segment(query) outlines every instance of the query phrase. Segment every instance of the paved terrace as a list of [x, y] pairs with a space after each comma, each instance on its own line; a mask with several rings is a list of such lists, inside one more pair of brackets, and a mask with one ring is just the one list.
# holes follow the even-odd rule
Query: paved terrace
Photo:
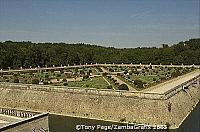
[[0, 114], [0, 128], [4, 127], [5, 126], [15, 122], [22, 121], [23, 119], [23, 118], [11, 116], [2, 114]]
[[157, 93], [161, 94], [165, 93], [170, 90], [181, 84], [190, 80], [198, 76], [200, 76], [200, 70], [198, 69], [190, 73], [186, 74], [182, 76], [180, 76], [176, 78], [170, 80], [163, 83], [161, 83], [157, 85], [144, 90], [143, 90], [144, 92]]

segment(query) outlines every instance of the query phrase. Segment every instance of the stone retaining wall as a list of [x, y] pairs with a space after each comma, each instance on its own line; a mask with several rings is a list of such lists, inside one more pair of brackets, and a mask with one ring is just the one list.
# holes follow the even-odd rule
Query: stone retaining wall
[[[164, 94], [151, 93], [133, 92], [125, 92], [119, 91], [115, 92], [110, 90], [82, 89], [72, 88], [74, 89], [69, 89], [65, 87], [42, 86], [38, 85], [20, 85], [4, 83], [0, 83], [0, 107], [8, 107], [29, 110], [53, 113], [67, 115], [101, 119], [117, 121], [124, 120], [128, 122], [146, 123], [153, 124], [165, 124], [167, 121], [171, 126], [171, 128], [179, 127], [182, 121], [195, 106], [200, 98], [200, 94], [199, 75], [197, 79], [197, 84], [192, 84], [192, 80], [177, 87], [171, 91]], [[188, 88], [184, 90], [183, 86], [186, 86], [187, 84]]]

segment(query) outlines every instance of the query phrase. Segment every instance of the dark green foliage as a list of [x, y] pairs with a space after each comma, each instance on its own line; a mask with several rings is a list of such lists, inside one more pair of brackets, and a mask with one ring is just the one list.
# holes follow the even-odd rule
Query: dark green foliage
[[112, 85], [108, 85], [110, 86], [107, 86], [107, 89], [112, 89]]
[[104, 72], [102, 75], [105, 76], [109, 73]]
[[19, 83], [19, 79], [17, 78], [15, 78], [14, 81], [14, 83]]
[[[108, 48], [99, 46], [84, 44], [76, 44], [54, 43], [38, 43], [38, 44], [30, 42], [14, 42], [10, 41], [0, 42], [0, 68], [6, 69], [11, 68], [18, 68], [22, 66], [24, 68], [28, 68], [32, 65], [32, 68], [39, 66], [41, 67], [50, 66], [54, 66], [67, 65], [91, 63], [129, 63], [133, 63], [140, 64], [138, 63], [147, 64], [161, 64], [159, 63], [166, 64], [195, 64], [200, 65], [200, 39], [190, 39], [189, 41], [181, 42], [177, 44], [168, 47], [166, 43], [163, 48], [154, 48], [156, 47], [148, 48], [126, 48], [122, 49], [112, 48]], [[99, 68], [96, 68], [101, 72], [103, 71]]]
[[43, 81], [43, 85], [48, 85], [48, 81]]
[[126, 70], [125, 69], [124, 74], [127, 74], [129, 72]]
[[80, 74], [84, 74], [86, 73], [82, 70], [81, 69]]
[[117, 72], [117, 76], [120, 76], [122, 74], [118, 73]]
[[39, 80], [35, 78], [35, 79], [32, 80], [32, 84], [39, 84]]
[[126, 84], [122, 84], [117, 88], [120, 90], [129, 90], [128, 86]]
[[89, 78], [89, 75], [84, 75], [83, 77], [83, 81], [84, 80]]
[[67, 86], [69, 84], [66, 82], [62, 84], [65, 86]]
[[143, 86], [144, 83], [140, 80], [134, 80], [134, 84], [139, 88], [144, 88], [144, 84]]
[[61, 81], [63, 82], [67, 82], [67, 79], [65, 78]]
[[174, 72], [170, 75], [173, 77], [177, 77], [181, 75], [180, 71], [178, 70]]

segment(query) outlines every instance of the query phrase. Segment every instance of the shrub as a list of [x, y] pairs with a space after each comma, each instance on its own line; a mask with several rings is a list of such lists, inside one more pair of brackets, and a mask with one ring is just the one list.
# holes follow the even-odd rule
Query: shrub
[[114, 83], [118, 81], [114, 79], [113, 81]]
[[37, 79], [33, 79], [32, 82], [32, 84], [39, 84], [39, 80]]
[[106, 76], [110, 79], [112, 77], [110, 76]]
[[109, 73], [104, 72], [102, 75], [105, 76]]
[[43, 81], [43, 85], [48, 85], [48, 81]]
[[65, 86], [67, 86], [69, 84], [66, 82], [62, 84]]
[[92, 70], [90, 68], [89, 73], [92, 73]]
[[60, 77], [62, 75], [59, 73], [55, 76]]
[[138, 88], [144, 88], [143, 84], [145, 84], [140, 80], [134, 80], [134, 84], [137, 85]]
[[63, 82], [67, 82], [67, 79], [65, 78], [61, 81]]
[[19, 79], [17, 78], [15, 78], [14, 81], [14, 83], [19, 83]]
[[122, 84], [117, 88], [120, 90], [129, 90], [128, 86], [126, 84]]
[[86, 73], [82, 70], [81, 69], [80, 74], [84, 74]]
[[115, 85], [119, 85], [119, 83], [117, 82], [115, 82]]
[[45, 78], [49, 78], [49, 75], [47, 74], [46, 73]]
[[15, 73], [13, 76], [16, 77], [20, 74]]
[[112, 85], [108, 85], [110, 86], [107, 86], [107, 89], [112, 89]]
[[162, 77], [164, 76], [160, 77], [160, 80], [166, 80], [166, 77]]
[[89, 87], [88, 83], [86, 86], [87, 87]]
[[83, 79], [88, 79], [89, 77], [89, 75], [85, 75], [84, 74]]
[[124, 74], [127, 74], [129, 72], [126, 70], [125, 69]]
[[117, 76], [120, 76], [122, 74], [118, 73], [117, 72]]

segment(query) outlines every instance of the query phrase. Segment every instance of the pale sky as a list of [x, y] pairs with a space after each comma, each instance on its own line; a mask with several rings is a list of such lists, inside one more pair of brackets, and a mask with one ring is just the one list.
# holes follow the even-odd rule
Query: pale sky
[[0, 0], [0, 41], [4, 41], [8, 40], [19, 41], [46, 42], [57, 42], [76, 43], [81, 42], [103, 46], [122, 47], [150, 47], [155, 46], [159, 47], [163, 43], [172, 44], [187, 40], [191, 38], [195, 38], [199, 37], [199, 0]]

